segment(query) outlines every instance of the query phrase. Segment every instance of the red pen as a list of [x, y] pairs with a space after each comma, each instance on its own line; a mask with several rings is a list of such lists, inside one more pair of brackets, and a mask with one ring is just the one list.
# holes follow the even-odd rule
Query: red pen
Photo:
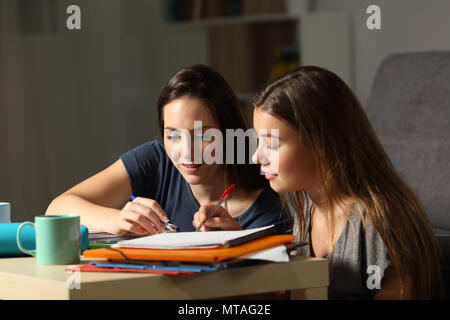
[[234, 190], [235, 186], [235, 184], [233, 184], [225, 191], [218, 202], [210, 211], [207, 215], [206, 219], [196, 228], [197, 233], [204, 224], [215, 212], [230, 195], [233, 190]]

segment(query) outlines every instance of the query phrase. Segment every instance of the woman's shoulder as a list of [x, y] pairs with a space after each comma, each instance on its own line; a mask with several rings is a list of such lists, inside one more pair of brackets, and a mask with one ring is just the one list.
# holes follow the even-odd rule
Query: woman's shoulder
[[155, 176], [158, 172], [166, 170], [170, 165], [170, 159], [169, 161], [162, 141], [154, 140], [142, 144], [128, 151], [120, 156], [120, 158], [129, 172], [136, 172], [136, 175], [143, 175]]
[[363, 257], [368, 265], [384, 265], [384, 268], [392, 262], [387, 252], [387, 249], [380, 234], [371, 222], [369, 217], [356, 212], [352, 212], [349, 217], [349, 222], [346, 228], [347, 230], [344, 235], [343, 239], [339, 239], [337, 245], [341, 246], [346, 243], [350, 243], [355, 242], [355, 247], [365, 254]]
[[129, 151], [130, 152], [141, 154], [146, 154], [150, 153], [155, 154], [153, 153], [161, 154], [165, 154], [165, 150], [164, 145], [160, 140], [153, 140], [144, 143], [134, 148]]
[[351, 226], [355, 227], [358, 232], [364, 234], [367, 240], [376, 240], [378, 241], [382, 239], [379, 233], [372, 223], [368, 214], [363, 211], [359, 212], [358, 210], [352, 210], [349, 216], [349, 222]]
[[163, 163], [167, 156], [164, 145], [161, 141], [157, 140], [153, 140], [144, 143], [128, 151], [119, 157], [125, 162], [137, 162], [142, 164], [147, 163], [151, 163], [154, 165]]
[[375, 242], [379, 242], [381, 239], [380, 235], [375, 228], [366, 214], [353, 210], [349, 215], [346, 226], [340, 238], [353, 238], [357, 242], [364, 242], [365, 244], [369, 244]]

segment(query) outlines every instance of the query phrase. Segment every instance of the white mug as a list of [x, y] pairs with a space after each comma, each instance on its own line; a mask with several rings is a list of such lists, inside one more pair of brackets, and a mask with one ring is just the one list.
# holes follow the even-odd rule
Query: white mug
[[2, 202], [0, 202], [0, 223], [11, 223], [11, 207], [10, 203]]

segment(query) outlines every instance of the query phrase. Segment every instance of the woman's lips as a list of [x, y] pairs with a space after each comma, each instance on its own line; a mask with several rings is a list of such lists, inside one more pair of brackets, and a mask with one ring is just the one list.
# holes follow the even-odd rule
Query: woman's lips
[[199, 164], [200, 165], [192, 164], [181, 164], [182, 167], [184, 171], [190, 174], [196, 173], [200, 168], [203, 165]]
[[265, 178], [268, 180], [272, 180], [274, 179], [279, 175], [271, 173], [267, 172], [265, 172], [263, 171], [265, 175]]

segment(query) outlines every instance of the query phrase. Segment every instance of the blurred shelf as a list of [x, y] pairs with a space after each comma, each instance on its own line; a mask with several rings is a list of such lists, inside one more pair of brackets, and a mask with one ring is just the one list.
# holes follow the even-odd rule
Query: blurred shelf
[[[166, 20], [164, 26], [175, 33], [181, 32], [187, 39], [193, 35], [201, 37], [200, 45], [195, 47], [197, 51], [206, 57], [207, 64], [222, 75], [226, 79], [237, 94], [238, 100], [251, 121], [252, 108], [251, 103], [257, 92], [274, 79], [302, 65], [316, 65], [333, 71], [349, 84], [351, 55], [351, 37], [350, 20], [346, 13], [323, 13], [317, 14], [306, 10], [295, 13], [286, 11], [287, 6], [279, 5], [283, 1], [273, 0], [191, 0], [184, 0], [186, 3], [209, 4], [203, 12], [199, 11], [199, 7], [188, 5], [184, 6], [185, 11], [169, 11], [175, 7], [168, 6], [166, 17], [179, 18], [190, 17], [190, 20]], [[230, 15], [230, 3], [243, 3], [243, 14]], [[178, 2], [182, 0], [172, 0]]]
[[274, 22], [295, 21], [302, 16], [283, 13], [284, 14], [266, 14], [254, 15], [234, 16], [226, 17], [210, 18], [194, 20], [181, 21], [167, 22], [166, 25], [172, 28], [201, 28], [213, 26], [219, 26], [237, 24], [250, 24], [263, 23]]

